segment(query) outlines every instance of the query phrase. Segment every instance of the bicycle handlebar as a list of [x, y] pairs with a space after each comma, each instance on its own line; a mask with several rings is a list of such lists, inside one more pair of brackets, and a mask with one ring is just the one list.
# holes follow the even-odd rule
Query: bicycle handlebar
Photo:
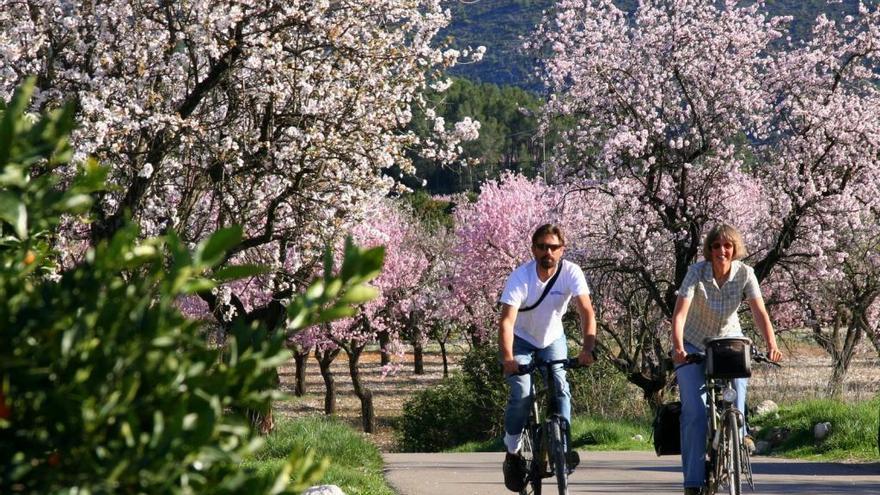
[[780, 363], [770, 360], [769, 356], [766, 353], [753, 349], [752, 358], [755, 362], [764, 363], [770, 364], [780, 368], [783, 366]]
[[[752, 347], [751, 358], [756, 362], [770, 364], [781, 368], [782, 365], [769, 359], [767, 354]], [[691, 353], [686, 355], [686, 363], [700, 363], [705, 361], [706, 357], [705, 353]]]
[[[528, 374], [539, 368], [546, 368], [549, 370], [553, 365], [562, 364], [564, 369], [572, 369], [584, 367], [586, 366], [581, 365], [577, 357], [563, 359], [548, 361], [544, 361], [540, 359], [536, 359], [528, 364], [523, 365], [519, 365], [518, 370], [514, 375], [523, 375]], [[592, 353], [593, 359], [596, 360], [597, 356], [595, 349]]]
[[514, 373], [516, 375], [523, 375], [528, 374], [535, 370], [543, 367], [549, 369], [554, 365], [558, 364], [562, 364], [564, 369], [568, 369], [580, 367], [580, 365], [577, 358], [567, 358], [567, 359], [544, 361], [537, 359], [528, 364], [518, 366], [518, 372]]

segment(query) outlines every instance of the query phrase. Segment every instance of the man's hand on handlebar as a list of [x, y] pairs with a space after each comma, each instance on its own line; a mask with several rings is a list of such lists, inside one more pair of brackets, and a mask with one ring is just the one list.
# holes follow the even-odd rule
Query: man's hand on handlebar
[[596, 350], [588, 350], [584, 347], [578, 356], [578, 361], [581, 366], [588, 366], [594, 363], [596, 358]]
[[502, 365], [503, 373], [505, 376], [517, 373], [519, 372], [519, 363], [513, 358], [503, 360]]
[[768, 350], [767, 356], [772, 362], [777, 363], [782, 360], [783, 355], [782, 354], [777, 347], [773, 347]]

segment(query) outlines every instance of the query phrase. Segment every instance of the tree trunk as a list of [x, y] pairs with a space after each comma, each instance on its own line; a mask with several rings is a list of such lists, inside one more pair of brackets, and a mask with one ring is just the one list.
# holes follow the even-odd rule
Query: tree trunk
[[840, 398], [843, 393], [844, 384], [851, 361], [856, 348], [861, 339], [864, 315], [861, 306], [857, 304], [851, 305], [840, 304], [836, 307], [830, 331], [824, 328], [817, 321], [813, 326], [813, 340], [831, 356], [832, 375], [826, 387], [826, 393], [833, 398]]
[[295, 364], [295, 374], [294, 395], [298, 397], [304, 396], [306, 391], [306, 370], [307, 360], [309, 356], [309, 350], [301, 350], [297, 349], [293, 353]]
[[349, 359], [349, 369], [355, 394], [361, 402], [362, 419], [364, 432], [369, 433], [375, 433], [376, 429], [376, 422], [373, 401], [372, 391], [365, 387], [362, 382], [359, 372], [359, 359], [366, 344], [355, 344], [350, 347], [346, 346], [345, 349]]
[[481, 333], [475, 324], [469, 325], [469, 331], [471, 343], [472, 348], [477, 348], [479, 347], [488, 341], [487, 337]]
[[443, 377], [448, 379], [448, 358], [446, 348], [446, 341], [439, 341], [443, 366]]
[[424, 343], [426, 339], [424, 327], [422, 320], [422, 312], [417, 310], [410, 313], [406, 323], [405, 334], [409, 336], [413, 349], [413, 363], [414, 375], [424, 375]]
[[390, 360], [388, 348], [390, 343], [390, 333], [387, 331], [382, 331], [377, 334], [380, 350], [380, 360], [382, 366], [387, 366], [390, 362]]
[[832, 374], [828, 387], [828, 392], [831, 397], [837, 399], [842, 397], [845, 382], [851, 362], [857, 346], [861, 340], [862, 329], [858, 322], [860, 315], [853, 315], [848, 327], [841, 346], [837, 352], [833, 353]]
[[330, 367], [334, 359], [338, 356], [340, 349], [336, 349], [323, 351], [315, 350], [315, 356], [319, 363], [320, 371], [325, 384], [325, 390], [324, 411], [326, 415], [331, 415], [335, 413], [336, 409], [336, 392], [335, 381]]
[[872, 343], [879, 357], [880, 357], [880, 324], [876, 327], [872, 327], [871, 323], [866, 318], [858, 320], [862, 328], [862, 331]]
[[[254, 409], [247, 409], [246, 413], [251, 423], [252, 427], [256, 429], [261, 435], [267, 435], [272, 432], [275, 426], [274, 418], [272, 408], [272, 404], [270, 403], [268, 410], [264, 413]], [[280, 379], [276, 371], [274, 379], [274, 388], [277, 389], [280, 384]]]
[[[624, 374], [629, 382], [637, 386], [642, 391], [644, 400], [645, 399], [652, 411], [656, 411], [663, 403], [663, 394], [667, 384], [669, 383], [670, 375], [669, 371], [663, 362], [657, 363], [652, 365], [640, 366], [633, 358], [625, 358], [611, 356], [610, 360], [614, 367]], [[633, 359], [633, 362], [628, 361]]]
[[873, 345], [877, 353], [878, 357], [880, 357], [880, 332], [876, 332], [869, 329], [867, 332], [867, 334]]
[[420, 340], [413, 341], [414, 357], [414, 375], [425, 375], [424, 366], [424, 358], [423, 345]]

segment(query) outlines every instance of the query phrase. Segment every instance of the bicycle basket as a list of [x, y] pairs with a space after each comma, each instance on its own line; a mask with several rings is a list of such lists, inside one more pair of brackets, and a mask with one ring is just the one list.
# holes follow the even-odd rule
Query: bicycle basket
[[721, 379], [744, 378], [751, 376], [750, 362], [751, 354], [751, 340], [745, 337], [722, 337], [708, 340], [706, 344], [706, 375], [711, 378]]
[[658, 456], [669, 455], [678, 455], [681, 453], [680, 438], [680, 425], [681, 403], [677, 401], [664, 404], [657, 411], [653, 424], [653, 440], [655, 451]]

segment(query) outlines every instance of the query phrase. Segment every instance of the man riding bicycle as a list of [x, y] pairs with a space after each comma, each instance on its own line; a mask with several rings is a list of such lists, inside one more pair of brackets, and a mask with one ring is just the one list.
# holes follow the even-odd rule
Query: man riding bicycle
[[[504, 374], [511, 389], [505, 413], [505, 444], [507, 452], [503, 466], [505, 485], [510, 491], [521, 491], [525, 484], [525, 462], [519, 453], [523, 428], [526, 422], [530, 405], [530, 375], [516, 375], [519, 364], [528, 364], [534, 356], [547, 361], [567, 358], [567, 343], [563, 328], [562, 319], [573, 296], [579, 315], [583, 334], [583, 347], [578, 357], [580, 364], [589, 366], [593, 361], [593, 352], [596, 340], [596, 321], [585, 277], [580, 267], [574, 263], [563, 260], [565, 241], [562, 230], [554, 224], [545, 224], [538, 228], [532, 236], [532, 253], [535, 259], [516, 268], [509, 277], [500, 299], [502, 306], [499, 328], [499, 340]], [[556, 365], [553, 370], [554, 380], [549, 381], [556, 385], [557, 409], [568, 423], [571, 418], [571, 397], [565, 371], [561, 365]]]

